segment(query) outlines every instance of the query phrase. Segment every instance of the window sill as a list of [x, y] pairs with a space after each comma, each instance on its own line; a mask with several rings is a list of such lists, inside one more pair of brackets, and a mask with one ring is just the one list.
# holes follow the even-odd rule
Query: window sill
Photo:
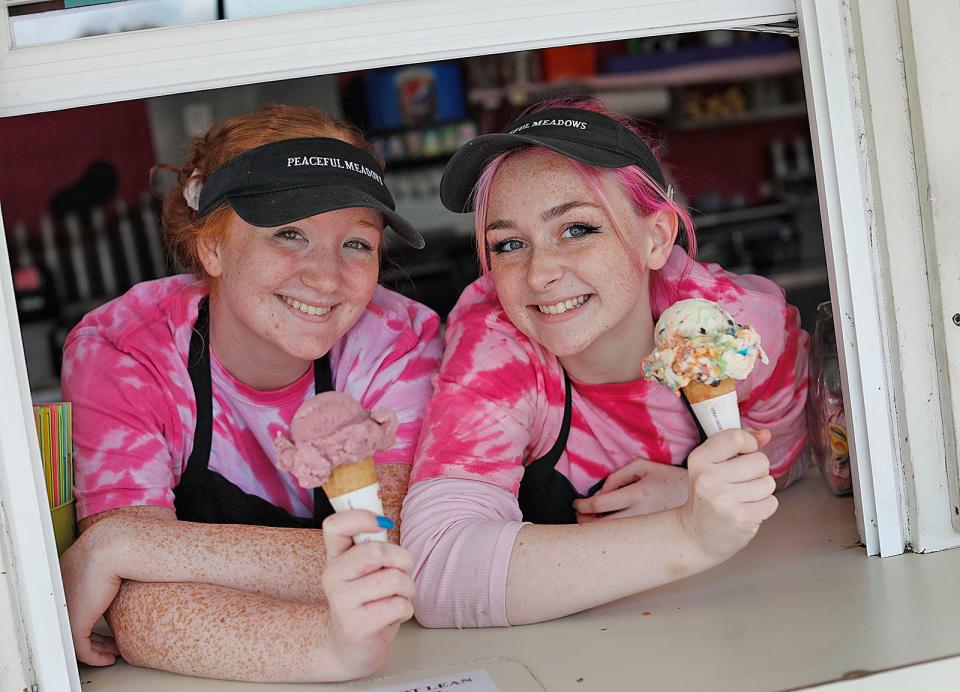
[[[503, 690], [623, 690], [624, 680], [642, 680], [645, 689], [695, 689], [728, 690], [796, 688], [838, 679], [855, 671], [877, 671], [956, 654], [960, 649], [954, 623], [960, 620], [960, 602], [955, 597], [956, 575], [960, 569], [960, 551], [869, 559], [857, 537], [852, 498], [831, 496], [816, 470], [809, 470], [802, 481], [780, 493], [781, 507], [750, 546], [730, 561], [707, 573], [558, 621], [503, 630], [425, 630], [414, 624], [405, 624], [396, 640], [391, 660], [383, 674], [350, 689], [376, 688], [401, 680], [423, 680], [448, 672], [486, 667]], [[87, 692], [196, 690], [207, 692], [234, 689], [233, 683], [201, 680], [118, 664], [108, 669], [80, 668]], [[291, 691], [316, 687], [295, 685], [282, 688]], [[270, 685], [252, 685], [243, 689], [268, 689]]]

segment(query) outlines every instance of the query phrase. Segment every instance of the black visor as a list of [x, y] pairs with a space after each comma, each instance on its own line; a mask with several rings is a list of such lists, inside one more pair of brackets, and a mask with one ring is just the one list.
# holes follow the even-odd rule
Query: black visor
[[661, 169], [650, 149], [638, 135], [615, 120], [603, 114], [576, 108], [552, 108], [522, 116], [508, 125], [503, 132], [481, 135], [469, 141], [457, 151], [446, 166], [441, 183], [441, 200], [447, 209], [457, 212], [470, 212], [473, 207], [473, 189], [486, 164], [498, 155], [513, 149], [528, 145], [541, 146], [583, 163], [605, 168], [619, 168], [632, 165], [640, 166], [665, 192], [667, 187]]
[[366, 152], [338, 139], [328, 138], [297, 138], [270, 143], [246, 151], [216, 169], [205, 181], [200, 196], [198, 213], [202, 217], [226, 202], [247, 223], [260, 227], [272, 227], [294, 222], [320, 213], [355, 207], [372, 208], [382, 213], [385, 221], [402, 239], [415, 248], [424, 248], [424, 239], [412, 226], [396, 213], [394, 201], [384, 182], [383, 173], [375, 159]]

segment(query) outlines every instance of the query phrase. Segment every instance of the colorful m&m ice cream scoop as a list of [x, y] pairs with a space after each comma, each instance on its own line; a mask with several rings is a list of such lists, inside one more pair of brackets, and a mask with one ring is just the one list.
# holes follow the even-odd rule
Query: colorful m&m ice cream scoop
[[[759, 334], [748, 325], [740, 325], [719, 303], [699, 298], [679, 301], [663, 312], [655, 326], [655, 350], [642, 361], [644, 378], [658, 381], [669, 387], [679, 396], [681, 389], [692, 406], [708, 435], [729, 427], [739, 427], [734, 381], [745, 379], [753, 369], [758, 358], [764, 363], [769, 362], [761, 347]], [[706, 408], [706, 401], [726, 397], [725, 402], [713, 402], [706, 424], [698, 409]]]

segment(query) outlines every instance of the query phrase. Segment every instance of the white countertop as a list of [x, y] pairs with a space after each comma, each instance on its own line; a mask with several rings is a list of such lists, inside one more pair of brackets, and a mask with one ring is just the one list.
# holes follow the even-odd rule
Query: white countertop
[[[407, 622], [398, 634], [388, 667], [376, 677], [346, 685], [286, 685], [286, 690], [367, 689], [439, 676], [445, 673], [486, 668], [503, 692], [631, 690], [776, 690], [803, 687], [960, 654], [960, 600], [955, 595], [960, 582], [960, 550], [886, 558], [867, 558], [857, 539], [852, 498], [834, 498], [814, 470], [799, 483], [780, 494], [781, 508], [749, 546], [728, 563], [695, 577], [554, 622], [503, 629], [473, 630], [426, 630]], [[272, 689], [276, 686], [207, 680], [136, 668], [122, 663], [106, 669], [80, 668], [82, 687], [90, 692], [218, 691]], [[837, 689], [880, 689], [874, 685], [912, 673], [909, 669], [840, 684]], [[960, 670], [960, 659], [914, 669], [928, 678]]]

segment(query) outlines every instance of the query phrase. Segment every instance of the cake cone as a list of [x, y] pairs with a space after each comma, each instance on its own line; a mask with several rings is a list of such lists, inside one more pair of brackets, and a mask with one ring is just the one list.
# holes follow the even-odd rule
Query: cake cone
[[323, 485], [323, 489], [329, 498], [337, 497], [378, 482], [372, 455], [351, 464], [345, 464], [335, 467], [331, 472], [327, 480]]
[[691, 404], [710, 399], [735, 391], [735, 380], [728, 378], [720, 380], [716, 385], [706, 384], [698, 380], [693, 380], [687, 385], [682, 390], [686, 398]]
[[[323, 488], [335, 511], [344, 511], [352, 509], [362, 509], [371, 511], [378, 515], [383, 515], [383, 507], [379, 492], [379, 485], [372, 455], [353, 463], [339, 465], [333, 469], [327, 481], [323, 484]], [[386, 530], [370, 533], [358, 534], [354, 539], [356, 543], [374, 540], [387, 541]]]
[[702, 427], [708, 437], [722, 430], [741, 427], [734, 379], [727, 378], [721, 380], [715, 385], [711, 385], [698, 381], [690, 381], [682, 390]]

